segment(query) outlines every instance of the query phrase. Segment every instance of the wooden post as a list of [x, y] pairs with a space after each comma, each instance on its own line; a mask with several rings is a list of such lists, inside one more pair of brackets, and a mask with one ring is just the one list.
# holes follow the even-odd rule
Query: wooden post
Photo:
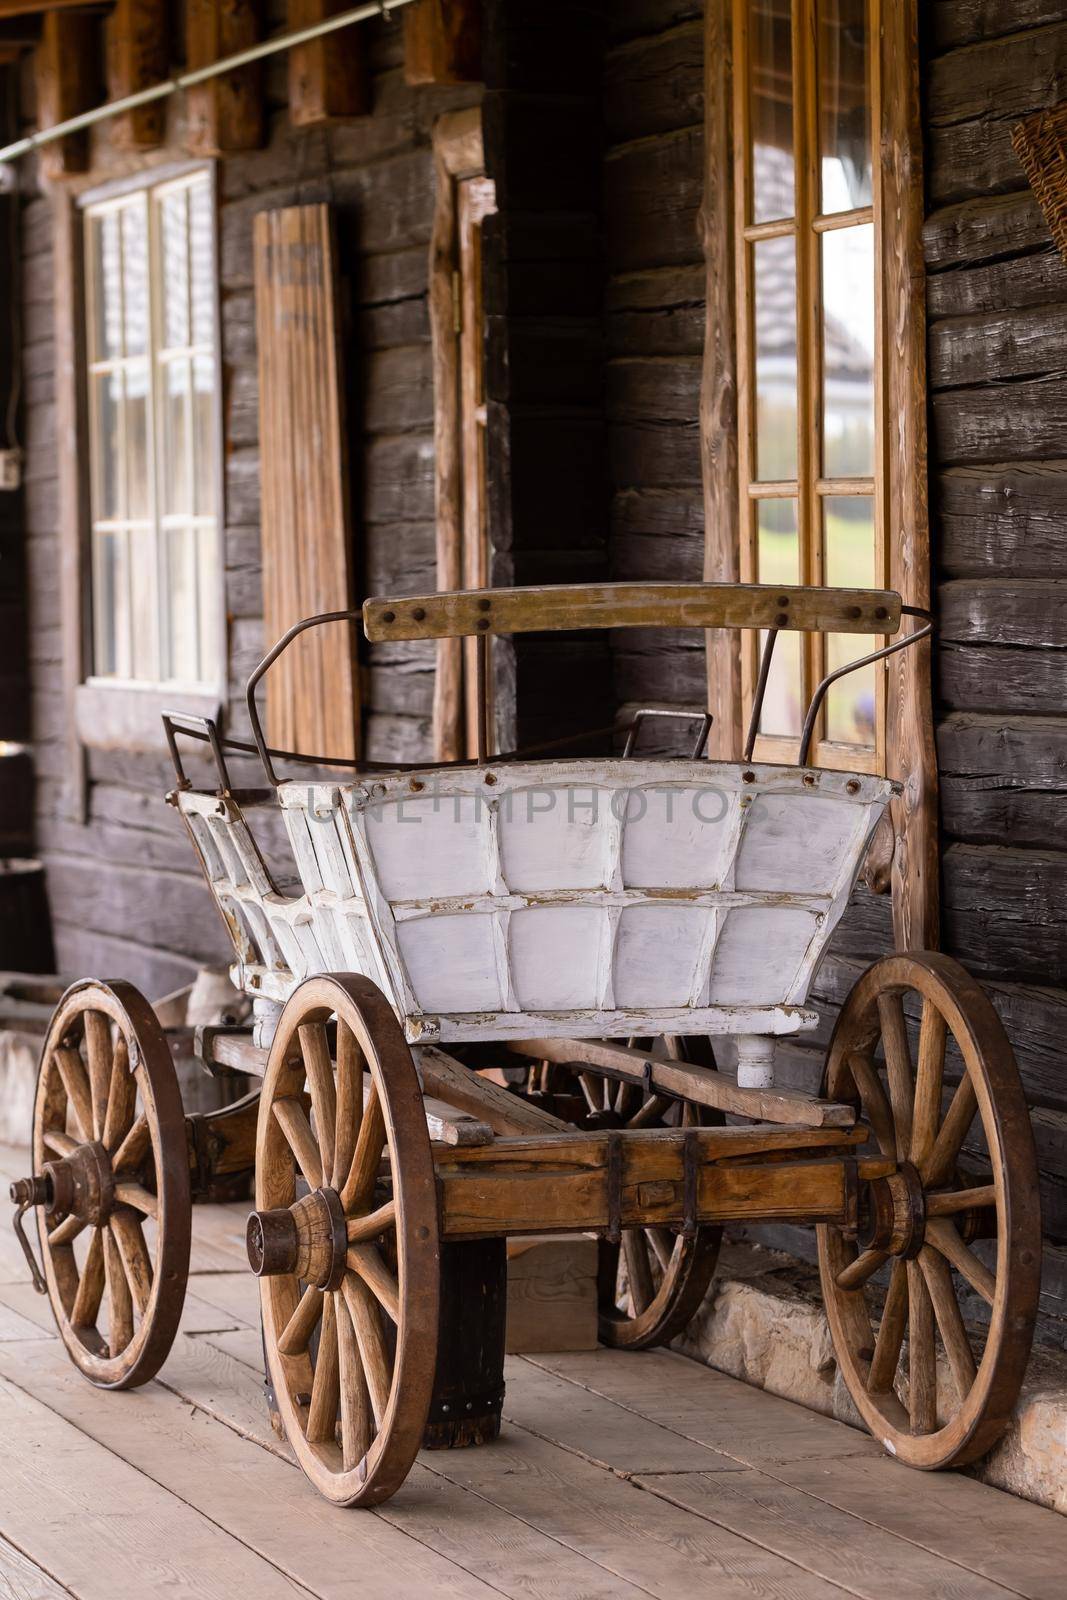
[[[924, 217], [917, 0], [883, 8], [881, 35], [881, 189], [885, 325], [889, 333], [885, 349], [886, 481], [886, 530], [892, 586], [907, 604], [928, 608], [931, 603], [931, 558], [928, 511], [925, 277], [922, 233]], [[897, 950], [937, 949], [940, 905], [937, 760], [933, 726], [930, 641], [890, 657], [887, 690], [887, 775], [903, 784], [903, 794], [891, 804], [895, 841], [892, 871], [894, 936]]]
[[[185, 97], [188, 122], [185, 147], [194, 155], [206, 156], [257, 148], [263, 143], [264, 121], [260, 63], [253, 63], [189, 89]], [[260, 34], [258, 9], [253, 0], [188, 0], [186, 15], [186, 46], [187, 68], [192, 71], [255, 44]]]
[[52, 199], [54, 364], [56, 397], [56, 455], [58, 482], [59, 584], [62, 631], [62, 684], [68, 789], [64, 797], [68, 819], [84, 824], [87, 813], [87, 781], [85, 753], [77, 734], [74, 698], [84, 675], [87, 636], [89, 495], [86, 403], [85, 399], [84, 260], [79, 214], [65, 189], [56, 189]]
[[441, 1290], [437, 1360], [433, 1394], [423, 1440], [424, 1449], [444, 1449], [489, 1442], [499, 1435], [503, 1396], [507, 1301], [507, 1242], [501, 1237], [469, 1241], [443, 1241], [441, 1247]]
[[[108, 97], [117, 100], [161, 81], [168, 75], [168, 31], [166, 10], [163, 0], [116, 0], [115, 9], [105, 22]], [[112, 120], [110, 138], [115, 147], [126, 149], [147, 149], [159, 146], [164, 141], [166, 121], [165, 103], [158, 101], [134, 109]]]
[[481, 81], [481, 0], [417, 0], [404, 11], [405, 79], [408, 84], [449, 84]]
[[[86, 14], [49, 11], [43, 16], [40, 42], [35, 51], [35, 70], [39, 128], [45, 129], [90, 108], [96, 101], [99, 89], [98, 53], [99, 41], [95, 17]], [[86, 171], [89, 165], [90, 135], [87, 129], [42, 146], [40, 154], [42, 175], [52, 179]]]
[[[359, 26], [352, 26], [289, 50], [288, 78], [290, 122], [295, 126], [310, 126], [367, 114], [372, 106], [364, 45]], [[287, 0], [287, 23], [291, 30], [312, 25], [349, 8], [349, 0]]]
[[[705, 522], [704, 578], [710, 582], [737, 582], [740, 575], [739, 556], [736, 334], [732, 184], [731, 85], [731, 43], [727, 0], [709, 0], [705, 30], [705, 139], [704, 194], [700, 220], [706, 268], [706, 317], [700, 413]], [[719, 760], [739, 760], [742, 750], [741, 639], [737, 633], [720, 630], [706, 633], [707, 706], [714, 719], [708, 743], [708, 756]]]

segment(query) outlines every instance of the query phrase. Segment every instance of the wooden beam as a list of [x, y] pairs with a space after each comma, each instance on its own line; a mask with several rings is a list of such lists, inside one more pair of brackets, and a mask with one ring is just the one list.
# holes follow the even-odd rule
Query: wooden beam
[[426, 1046], [415, 1049], [420, 1079], [425, 1091], [486, 1122], [496, 1134], [508, 1137], [539, 1133], [570, 1132], [569, 1125], [545, 1110], [479, 1075], [436, 1047]]
[[[885, 342], [885, 522], [891, 582], [906, 604], [930, 607], [931, 561], [928, 508], [925, 277], [923, 242], [924, 206], [917, 0], [882, 7], [881, 46], [881, 139], [880, 204], [882, 217], [884, 325], [891, 335]], [[887, 690], [887, 775], [901, 782], [904, 791], [890, 805], [895, 834], [892, 882], [895, 945], [900, 951], [938, 947], [940, 908], [937, 762], [933, 728], [931, 643], [926, 642], [889, 658]]]
[[[189, 89], [186, 95], [187, 128], [185, 146], [194, 155], [209, 156], [257, 148], [264, 142], [264, 118], [261, 63], [253, 63]], [[186, 15], [186, 66], [193, 71], [253, 45], [260, 35], [258, 6], [251, 0], [188, 0]]]
[[[705, 261], [706, 319], [700, 402], [700, 427], [705, 527], [704, 576], [710, 582], [736, 582], [741, 574], [738, 481], [736, 312], [735, 307], [731, 33], [729, 0], [708, 0], [705, 28], [705, 66], [704, 195], [699, 221]], [[706, 635], [707, 707], [713, 716], [707, 755], [718, 760], [739, 760], [743, 746], [741, 674], [741, 641], [735, 633], [711, 629]]]
[[53, 325], [56, 404], [56, 457], [58, 481], [59, 580], [62, 651], [62, 685], [67, 789], [63, 798], [67, 818], [81, 824], [87, 820], [87, 781], [85, 752], [76, 732], [75, 697], [86, 668], [89, 522], [88, 433], [85, 398], [84, 263], [80, 217], [65, 187], [53, 191], [52, 242]]
[[[289, 116], [293, 126], [313, 126], [367, 114], [372, 107], [364, 37], [358, 25], [354, 25], [292, 49], [288, 53]], [[325, 20], [350, 7], [350, 0], [287, 0], [287, 25], [291, 31]]]
[[[35, 67], [38, 125], [43, 130], [91, 108], [99, 99], [99, 41], [96, 17], [84, 14], [50, 11], [44, 16], [40, 41], [35, 50]], [[90, 135], [87, 129], [47, 144], [40, 151], [41, 171], [46, 178], [54, 179], [86, 171], [89, 165]]]
[[93, 11], [100, 13], [105, 9], [104, 4], [86, 5], [85, 0], [0, 0], [0, 20], [14, 18], [39, 16], [45, 14], [67, 10], [77, 9], [84, 12]]
[[[105, 23], [108, 97], [119, 99], [163, 81], [168, 72], [168, 21], [164, 0], [116, 0], [115, 8]], [[113, 119], [110, 126], [110, 139], [116, 148], [134, 150], [155, 148], [164, 142], [166, 121], [165, 102], [157, 101], [133, 110]]]
[[405, 79], [411, 85], [480, 82], [482, 78], [481, 47], [481, 0], [416, 0], [404, 13]]

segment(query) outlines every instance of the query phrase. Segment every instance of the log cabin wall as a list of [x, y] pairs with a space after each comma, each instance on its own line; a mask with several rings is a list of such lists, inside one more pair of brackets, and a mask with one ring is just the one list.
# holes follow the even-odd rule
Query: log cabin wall
[[[372, 21], [360, 27], [370, 54], [372, 114], [328, 129], [290, 126], [285, 57], [275, 57], [265, 75], [269, 132], [263, 149], [219, 159], [217, 171], [224, 423], [225, 575], [228, 645], [228, 728], [247, 737], [242, 685], [263, 650], [260, 538], [257, 365], [252, 277], [252, 221], [258, 210], [323, 200], [336, 208], [340, 244], [353, 487], [352, 522], [359, 594], [434, 588], [433, 424], [427, 289], [429, 240], [433, 213], [432, 124], [441, 113], [479, 101], [481, 87], [409, 87], [404, 83], [402, 25]], [[36, 846], [46, 865], [60, 971], [121, 974], [154, 997], [191, 979], [200, 963], [227, 960], [229, 946], [176, 814], [161, 802], [174, 777], [164, 758], [112, 748], [88, 750], [88, 824], [70, 818], [67, 708], [62, 685], [52, 287], [53, 223], [50, 200], [26, 163], [21, 247], [25, 369], [25, 516], [32, 651], [31, 727], [37, 771]], [[375, 646], [364, 678], [366, 751], [371, 758], [413, 759], [430, 752], [433, 655], [417, 646]], [[94, 137], [93, 169], [80, 186], [96, 186], [113, 173], [184, 158], [180, 125], [171, 125], [167, 148], [135, 159], [112, 150], [106, 123]], [[29, 126], [35, 122], [32, 75], [27, 57], [20, 104]]]

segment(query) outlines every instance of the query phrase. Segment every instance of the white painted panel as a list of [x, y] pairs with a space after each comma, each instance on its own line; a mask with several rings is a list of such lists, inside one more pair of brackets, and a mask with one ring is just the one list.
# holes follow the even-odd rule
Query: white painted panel
[[563, 785], [547, 778], [543, 786], [514, 791], [501, 798], [498, 815], [498, 835], [503, 875], [510, 890], [526, 893], [549, 889], [601, 887], [609, 883], [614, 833], [610, 791], [592, 786]]
[[539, 907], [513, 912], [509, 922], [509, 946], [512, 980], [517, 1002], [523, 1009], [542, 1010], [591, 1009], [597, 1005], [597, 980], [600, 937], [605, 913], [593, 907]]
[[737, 804], [736, 795], [709, 778], [707, 785], [647, 786], [629, 792], [622, 848], [622, 878], [626, 887], [671, 887], [708, 888], [720, 885], [727, 866]]
[[383, 894], [391, 901], [424, 900], [442, 896], [485, 893], [490, 887], [489, 808], [485, 801], [474, 795], [409, 796], [399, 801], [366, 807], [366, 838]]
[[737, 860], [736, 881], [737, 890], [764, 890], [830, 894], [847, 861], [852, 861], [858, 837], [866, 822], [866, 811], [849, 800], [814, 794], [766, 794], [755, 795], [749, 812]]
[[463, 915], [426, 917], [397, 925], [398, 944], [419, 1008], [426, 1011], [502, 1010], [503, 1004], [502, 986], [498, 975], [492, 915], [467, 914]]
[[713, 1005], [769, 1005], [782, 1003], [788, 995], [812, 939], [819, 931], [815, 915], [805, 910], [781, 906], [739, 908], [727, 913], [713, 956], [709, 1002]]
[[688, 1003], [709, 919], [716, 914], [708, 909], [673, 905], [641, 905], [626, 907], [620, 919], [614, 960], [614, 1000], [617, 1007], [657, 1008], [682, 1006]]

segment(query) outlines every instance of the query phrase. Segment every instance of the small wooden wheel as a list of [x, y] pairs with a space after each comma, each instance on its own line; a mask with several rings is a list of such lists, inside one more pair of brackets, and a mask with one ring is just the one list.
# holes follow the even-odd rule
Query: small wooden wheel
[[[884, 1156], [898, 1164], [895, 1175], [863, 1186], [859, 1241], [825, 1224], [818, 1229], [822, 1285], [837, 1357], [854, 1402], [867, 1425], [889, 1452], [910, 1465], [932, 1470], [972, 1461], [986, 1452], [1002, 1432], [1020, 1390], [1032, 1340], [1040, 1280], [1040, 1227], [1035, 1155], [1029, 1118], [1013, 1053], [993, 1007], [977, 983], [953, 959], [929, 952], [886, 957], [867, 970], [847, 997], [830, 1044], [826, 1090], [830, 1099], [857, 1099]], [[991, 1171], [966, 1178], [956, 1164], [977, 1113]], [[969, 1288], [985, 1301], [991, 1310], [981, 1356], [961, 1313], [959, 1296]], [[942, 1115], [946, 1043], [951, 1037], [964, 1070]], [[921, 1018], [914, 1070], [905, 1017], [905, 997], [910, 993], [921, 1002]], [[877, 1329], [872, 1318], [871, 1279], [888, 1263], [889, 1284]], [[996, 1238], [992, 1271], [970, 1245], [979, 1237]], [[880, 1040], [884, 1061], [875, 1060]]]
[[47, 1289], [60, 1334], [75, 1365], [94, 1385], [116, 1389], [134, 1387], [150, 1380], [165, 1360], [178, 1327], [188, 1273], [191, 1215], [189, 1164], [181, 1096], [165, 1035], [148, 1002], [129, 983], [88, 981], [69, 988], [55, 1011], [42, 1051], [34, 1109], [33, 1154], [39, 1232]]
[[[685, 1328], [704, 1299], [714, 1273], [722, 1237], [721, 1228], [703, 1226], [690, 1235], [664, 1227], [623, 1229], [620, 1244], [601, 1239], [598, 1254], [598, 1334], [601, 1342], [614, 1348], [639, 1349], [666, 1344]], [[581, 1072], [579, 1082], [590, 1113], [586, 1124], [624, 1128], [706, 1125], [713, 1117], [705, 1108], [643, 1091], [631, 1084], [621, 1083], [588, 1069]], [[662, 1042], [668, 1054], [686, 1060], [686, 1040], [672, 1038]]]
[[[264, 1336], [268, 1365], [285, 1431], [307, 1476], [327, 1499], [342, 1505], [371, 1505], [386, 1499], [403, 1483], [421, 1444], [432, 1393], [436, 1358], [439, 1300], [439, 1243], [435, 1177], [420, 1087], [409, 1048], [387, 999], [368, 978], [347, 974], [310, 978], [292, 994], [282, 1013], [264, 1076], [257, 1133], [256, 1210], [249, 1219], [248, 1243], [250, 1263], [260, 1276]], [[297, 1195], [298, 1174], [309, 1192]]]

